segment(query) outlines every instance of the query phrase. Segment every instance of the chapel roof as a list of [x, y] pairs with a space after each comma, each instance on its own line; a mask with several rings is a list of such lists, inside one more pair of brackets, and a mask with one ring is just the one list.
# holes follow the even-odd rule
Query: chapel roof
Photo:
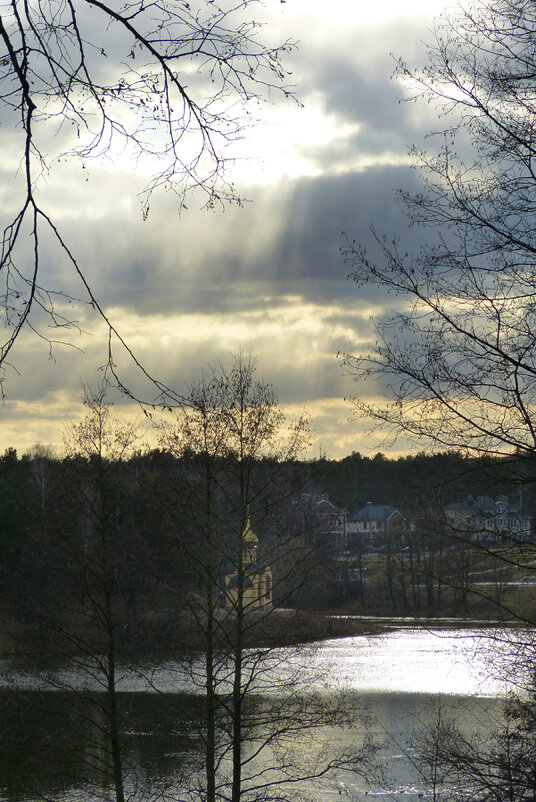
[[251, 525], [249, 513], [248, 513], [246, 521], [243, 532], [243, 544], [249, 544], [258, 545], [258, 539], [252, 530]]

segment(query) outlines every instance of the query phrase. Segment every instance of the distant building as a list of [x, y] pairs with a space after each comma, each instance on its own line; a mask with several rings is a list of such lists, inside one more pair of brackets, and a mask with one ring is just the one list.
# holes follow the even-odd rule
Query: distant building
[[300, 499], [300, 509], [303, 515], [303, 529], [316, 539], [321, 547], [320, 551], [324, 553], [327, 561], [331, 562], [331, 567], [335, 581], [339, 584], [346, 582], [348, 557], [348, 514], [346, 509], [338, 507], [329, 500], [327, 494], [309, 493], [303, 493]]
[[521, 504], [511, 503], [506, 495], [500, 495], [495, 497], [483, 496], [474, 497], [470, 496], [465, 500], [448, 504], [445, 508], [445, 516], [448, 523], [452, 528], [469, 532], [472, 540], [479, 542], [494, 542], [502, 540], [508, 540], [524, 542], [531, 540], [533, 517], [521, 509]]
[[334, 555], [344, 555], [347, 550], [348, 528], [348, 514], [346, 509], [338, 507], [329, 501], [327, 494], [308, 494], [301, 495], [301, 503], [306, 521], [305, 529], [313, 527], [318, 535], [330, 537], [331, 545], [331, 550]]
[[242, 608], [245, 612], [254, 609], [265, 608], [272, 605], [272, 572], [270, 567], [259, 562], [257, 558], [258, 540], [257, 536], [253, 533], [248, 515], [242, 536], [242, 571], [236, 566], [225, 574], [225, 606], [230, 609], [236, 609], [241, 586]]
[[351, 550], [355, 552], [361, 549], [369, 550], [383, 546], [393, 535], [400, 535], [406, 530], [406, 520], [399, 510], [389, 505], [379, 504], [368, 502], [366, 506], [348, 517], [348, 530], [351, 546]]

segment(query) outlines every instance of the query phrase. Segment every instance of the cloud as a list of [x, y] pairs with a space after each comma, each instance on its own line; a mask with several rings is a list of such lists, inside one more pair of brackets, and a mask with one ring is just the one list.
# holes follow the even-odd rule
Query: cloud
[[401, 56], [410, 64], [426, 64], [426, 46], [423, 42], [430, 40], [431, 16], [401, 18], [383, 24], [373, 23], [337, 31], [336, 48], [328, 37], [320, 35], [302, 43], [299, 54], [295, 56], [300, 97], [306, 107], [310, 105], [321, 108], [324, 115], [335, 120], [340, 133], [322, 146], [307, 148], [306, 154], [319, 170], [334, 172], [374, 163], [401, 162], [412, 144], [422, 144], [425, 133], [438, 127], [438, 113], [432, 104], [403, 102], [410, 97], [410, 92], [401, 80], [393, 78], [397, 58]]
[[[354, 449], [366, 450], [367, 435], [362, 425], [348, 424], [349, 410], [341, 399], [356, 390], [336, 357], [337, 351], [362, 352], [372, 336], [369, 317], [399, 302], [375, 287], [360, 288], [346, 278], [353, 268], [340, 257], [344, 235], [369, 248], [372, 258], [381, 258], [381, 251], [371, 235], [371, 224], [390, 238], [399, 236], [404, 250], [418, 249], [421, 233], [409, 227], [393, 188], [418, 189], [416, 174], [408, 169], [405, 147], [418, 139], [433, 119], [433, 111], [398, 102], [405, 94], [402, 84], [389, 80], [393, 64], [388, 50], [421, 58], [424, 21], [377, 25], [324, 26], [310, 17], [300, 48], [288, 61], [305, 109], [288, 109], [276, 93], [273, 106], [265, 115], [266, 124], [234, 154], [256, 149], [266, 160], [265, 172], [244, 162], [229, 178], [241, 178], [240, 192], [254, 202], [213, 213], [199, 210], [202, 199], [194, 193], [184, 214], [178, 216], [176, 195], [155, 193], [147, 222], [143, 222], [138, 196], [152, 165], [131, 163], [125, 158], [82, 166], [71, 161], [56, 163], [41, 184], [40, 200], [54, 218], [96, 295], [147, 370], [182, 393], [208, 363], [227, 362], [241, 349], [258, 356], [259, 374], [272, 383], [289, 410], [311, 409], [324, 447], [335, 457]], [[47, 343], [27, 333], [12, 355], [20, 374], [10, 372], [0, 434], [5, 446], [37, 441], [50, 442], [63, 416], [78, 408], [80, 380], [94, 384], [107, 357], [106, 329], [92, 308], [78, 303], [70, 309], [59, 302], [58, 309], [74, 316], [83, 331], [59, 332], [83, 352], [56, 345], [50, 361]], [[84, 288], [50, 233], [42, 230], [41, 284], [84, 298]], [[12, 185], [17, 137], [0, 131], [0, 207], [4, 213], [14, 209]], [[123, 381], [148, 402], [157, 394], [119, 347], [114, 355]], [[25, 239], [19, 255], [26, 270], [31, 268], [30, 241]], [[286, 37], [284, 16], [269, 34], [276, 40]], [[56, 336], [39, 312], [33, 318], [43, 332]], [[97, 61], [105, 76], [107, 59]], [[109, 69], [116, 69], [119, 62], [108, 59]]]
[[[105, 214], [87, 219], [82, 227], [77, 213], [63, 218], [61, 228], [97, 296], [106, 307], [147, 316], [197, 312], [209, 316], [234, 310], [238, 313], [286, 305], [289, 297], [299, 297], [304, 302], [356, 301], [355, 287], [346, 281], [350, 267], [344, 264], [340, 252], [344, 232], [361, 244], [374, 245], [369, 226], [373, 223], [390, 235], [399, 235], [407, 247], [417, 243], [416, 234], [409, 230], [402, 208], [396, 203], [393, 187], [417, 188], [413, 174], [403, 167], [379, 167], [351, 174], [294, 180], [282, 188], [254, 189], [256, 202], [218, 215], [192, 210], [179, 217], [170, 198], [156, 206], [147, 223], [140, 222], [137, 208], [117, 209], [114, 205], [117, 187], [104, 196]], [[69, 266], [58, 260], [57, 249], [51, 245], [46, 263], [49, 284], [60, 286]], [[361, 291], [360, 301], [374, 302], [375, 290]], [[81, 291], [74, 281], [67, 282], [74, 295]]]

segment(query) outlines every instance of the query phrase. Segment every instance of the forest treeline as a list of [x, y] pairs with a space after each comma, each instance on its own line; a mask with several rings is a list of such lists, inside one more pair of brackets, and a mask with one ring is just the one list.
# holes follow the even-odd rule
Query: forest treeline
[[[205, 485], [200, 477], [204, 456], [191, 453], [179, 458], [160, 450], [138, 453], [126, 459], [104, 460], [78, 455], [58, 459], [44, 454], [18, 456], [14, 449], [7, 449], [0, 458], [0, 593], [3, 613], [40, 630], [45, 622], [47, 638], [64, 624], [50, 622], [79, 613], [88, 597], [109, 598], [122, 627], [136, 629], [135, 650], [143, 646], [145, 624], [152, 644], [178, 639], [179, 631], [166, 631], [167, 626], [179, 627], [178, 609], [188, 607], [201, 586], [208, 557], [202, 529], [205, 510]], [[255, 467], [256, 502], [251, 509], [251, 521], [265, 551], [269, 548], [272, 559], [279, 539], [285, 544], [280, 559], [280, 580], [275, 601], [290, 603], [290, 595], [304, 582], [282, 565], [290, 558], [289, 537], [303, 537], [303, 518], [297, 519], [293, 500], [303, 487], [303, 465], [277, 465], [277, 481], [272, 460], [259, 460]], [[221, 521], [218, 550], [240, 530], [241, 524], [235, 505], [227, 497], [233, 493], [233, 459], [221, 459], [211, 467], [219, 482], [211, 503]], [[221, 586], [227, 566], [221, 561], [214, 582]], [[187, 632], [187, 641], [193, 646], [192, 631]], [[88, 621], [80, 621], [86, 637]], [[303, 572], [311, 569], [303, 563]]]
[[[105, 529], [114, 569], [114, 597], [120, 605], [125, 623], [138, 617], [140, 606], [163, 612], [195, 590], [196, 577], [192, 575], [191, 566], [199, 536], [199, 513], [205, 501], [198, 496], [203, 483], [196, 481], [203, 467], [203, 455], [186, 450], [180, 458], [161, 448], [104, 461], [105, 476], [93, 456], [74, 455], [54, 457], [42, 449], [20, 456], [9, 447], [0, 458], [0, 591], [6, 608], [37, 621], [39, 611], [61, 603], [92, 581], [87, 575], [87, 547], [97, 518]], [[269, 550], [273, 561], [274, 549], [280, 539], [279, 580], [274, 586], [274, 605], [311, 608], [334, 605], [339, 597], [334, 591], [336, 565], [333, 541], [325, 534], [303, 564], [288, 572], [289, 542], [318, 540], [318, 521], [305, 520], [299, 501], [305, 494], [326, 493], [332, 502], [354, 513], [369, 501], [396, 506], [409, 516], [475, 494], [523, 494], [523, 506], [531, 512], [534, 507], [534, 483], [531, 478], [531, 467], [511, 460], [470, 459], [453, 452], [390, 459], [381, 453], [369, 458], [356, 453], [341, 460], [296, 460], [258, 459], [253, 473], [258, 491], [250, 510], [252, 526], [260, 542], [260, 553]], [[233, 493], [231, 458], [216, 459], [219, 490], [215, 499], [229, 532], [241, 524], [232, 520], [233, 510], [224, 499], [226, 491]], [[90, 509], [97, 498], [103, 509]], [[97, 494], [95, 479], [103, 485]], [[167, 615], [158, 616], [164, 627]], [[227, 476], [229, 488], [221, 490]]]
[[377, 504], [389, 504], [410, 515], [421, 512], [423, 505], [435, 505], [439, 508], [451, 502], [462, 500], [468, 496], [508, 494], [517, 502], [521, 488], [524, 507], [532, 513], [536, 503], [536, 472], [531, 461], [514, 455], [507, 458], [477, 457], [471, 458], [454, 451], [427, 454], [423, 452], [394, 459], [380, 452], [370, 457], [355, 452], [340, 460], [321, 459], [302, 463], [304, 473], [313, 487], [320, 492], [325, 492], [333, 503], [354, 513], [371, 501]]

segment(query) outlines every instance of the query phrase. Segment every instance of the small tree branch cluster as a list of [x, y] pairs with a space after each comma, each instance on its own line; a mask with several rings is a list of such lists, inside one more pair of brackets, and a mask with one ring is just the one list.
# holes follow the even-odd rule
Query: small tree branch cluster
[[0, 111], [10, 134], [4, 157], [19, 165], [14, 203], [6, 211], [0, 256], [0, 305], [7, 334], [0, 346], [0, 370], [6, 368], [9, 355], [22, 329], [29, 325], [52, 344], [52, 340], [34, 320], [42, 312], [55, 330], [77, 326], [67, 306], [72, 297], [61, 287], [48, 288], [42, 263], [43, 239], [55, 241], [59, 256], [66, 258], [80, 283], [82, 299], [96, 310], [110, 330], [108, 368], [115, 374], [112, 345], [118, 341], [137, 362], [95, 295], [89, 271], [76, 259], [76, 249], [62, 238], [57, 221], [41, 202], [39, 188], [52, 165], [74, 157], [84, 166], [89, 158], [112, 163], [123, 158], [152, 175], [140, 195], [144, 217], [148, 215], [151, 193], [159, 188], [176, 192], [181, 207], [188, 192], [198, 190], [205, 195], [206, 207], [240, 200], [238, 192], [225, 176], [227, 146], [241, 136], [251, 106], [277, 89], [287, 98], [292, 94], [281, 59], [294, 47], [290, 41], [271, 47], [260, 38], [261, 25], [254, 15], [260, 4], [255, 0], [233, 0], [229, 2], [172, 0], [109, 2], [102, 0], [9, 0], [0, 16]]

